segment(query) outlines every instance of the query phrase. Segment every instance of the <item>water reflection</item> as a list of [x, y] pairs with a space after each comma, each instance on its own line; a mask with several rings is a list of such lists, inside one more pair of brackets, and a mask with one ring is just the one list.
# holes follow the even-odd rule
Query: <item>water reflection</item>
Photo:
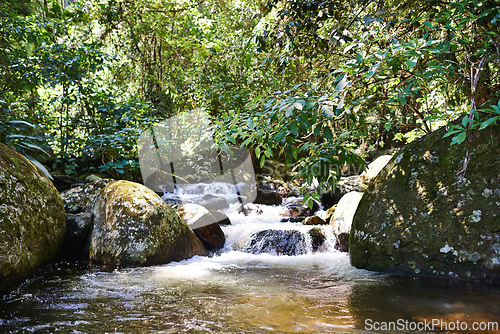
[[29, 332], [69, 331], [86, 332], [141, 332], [149, 330], [171, 332], [274, 332], [278, 333], [357, 332], [365, 329], [365, 319], [377, 321], [418, 320], [440, 318], [452, 321], [498, 321], [500, 313], [500, 289], [496, 286], [454, 283], [439, 280], [423, 279], [415, 280], [372, 273], [350, 267], [346, 254], [334, 253], [292, 257], [281, 257], [230, 252], [210, 259], [198, 258], [166, 266], [120, 270], [109, 273], [65, 266], [49, 270], [0, 301], [0, 330], [5, 332], [17, 330]]

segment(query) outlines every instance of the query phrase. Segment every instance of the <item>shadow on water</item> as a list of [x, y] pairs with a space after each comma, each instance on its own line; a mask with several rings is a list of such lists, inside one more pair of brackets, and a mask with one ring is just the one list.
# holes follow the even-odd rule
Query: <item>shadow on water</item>
[[[474, 322], [498, 322], [500, 318], [500, 286], [442, 279], [424, 277], [420, 278], [413, 278], [394, 276], [389, 276], [380, 281], [369, 284], [356, 284], [353, 288], [349, 300], [349, 309], [354, 321], [355, 329], [365, 329], [375, 322], [395, 322], [397, 326], [398, 321], [419, 322], [435, 322], [434, 331], [449, 330], [455, 332], [455, 325], [450, 323], [463, 322], [462, 326], [467, 326], [468, 330], [460, 331], [461, 333], [472, 332], [471, 328]], [[491, 333], [498, 332], [492, 329]]]

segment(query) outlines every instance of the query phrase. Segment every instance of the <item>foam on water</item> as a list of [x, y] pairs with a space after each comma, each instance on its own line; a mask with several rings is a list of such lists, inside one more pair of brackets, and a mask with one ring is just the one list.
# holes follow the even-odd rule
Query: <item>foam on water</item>
[[167, 202], [179, 200], [183, 203], [198, 203], [203, 202], [203, 198], [208, 194], [224, 198], [229, 203], [234, 203], [238, 202], [238, 198], [243, 196], [237, 195], [240, 191], [248, 186], [244, 183], [239, 183], [235, 185], [230, 183], [220, 182], [212, 182], [208, 183], [186, 184], [177, 185], [174, 192], [172, 193], [165, 192], [161, 198]]

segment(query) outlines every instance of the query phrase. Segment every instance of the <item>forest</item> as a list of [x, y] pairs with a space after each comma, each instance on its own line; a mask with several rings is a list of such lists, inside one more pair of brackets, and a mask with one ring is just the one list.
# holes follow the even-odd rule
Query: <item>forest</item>
[[193, 110], [209, 112], [218, 149], [228, 151], [231, 143], [250, 149], [256, 165], [262, 166], [267, 159], [278, 160], [310, 183], [315, 179], [319, 181], [318, 193], [333, 189], [341, 174], [339, 166], [363, 163], [367, 151], [397, 148], [444, 125], [448, 125], [446, 136], [452, 136], [451, 145], [472, 145], [470, 133], [499, 123], [500, 113], [500, 8], [497, 1], [387, 0], [315, 1], [237, 0], [3, 0], [0, 6], [0, 141], [20, 152], [48, 174], [80, 177], [94, 173], [120, 179], [140, 180], [136, 141], [142, 131], [171, 116]]
[[196, 333], [253, 333], [470, 332], [499, 333], [500, 289], [500, 0], [0, 0], [0, 332], [128, 333], [141, 332]]

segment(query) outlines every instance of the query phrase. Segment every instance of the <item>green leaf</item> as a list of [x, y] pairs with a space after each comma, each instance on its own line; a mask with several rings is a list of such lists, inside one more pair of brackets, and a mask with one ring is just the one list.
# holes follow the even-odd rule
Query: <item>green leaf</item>
[[418, 61], [418, 59], [414, 57], [411, 58], [406, 61], [406, 64], [410, 70], [414, 68]]
[[254, 127], [254, 123], [252, 118], [250, 118], [247, 120], [247, 124], [250, 129], [253, 129]]
[[431, 29], [434, 29], [432, 23], [428, 21], [424, 21], [423, 24], [427, 26]]
[[35, 125], [32, 124], [26, 121], [20, 120], [12, 120], [10, 121], [6, 121], [7, 124], [14, 125], [14, 126], [19, 125], [24, 125], [32, 128], [36, 128]]
[[261, 150], [260, 147], [256, 147], [255, 150], [255, 154], [257, 158], [259, 158], [261, 154]]
[[296, 137], [298, 134], [298, 127], [296, 123], [294, 122], [293, 121], [290, 125], [290, 130]]
[[40, 163], [40, 162], [33, 158], [29, 156], [25, 156], [29, 161], [43, 172], [49, 179], [53, 180], [53, 178], [50, 173], [45, 166]]
[[324, 137], [328, 140], [332, 140], [333, 138], [333, 134], [329, 126], [326, 126], [324, 129]]
[[405, 96], [401, 95], [399, 96], [398, 97], [398, 102], [399, 100], [401, 104], [404, 105], [407, 103], [407, 100]]
[[285, 113], [285, 116], [288, 117], [292, 116], [293, 114], [293, 112], [295, 108], [295, 107], [293, 104], [289, 107], [288, 107]]
[[500, 116], [495, 116], [481, 123], [479, 130], [481, 130], [485, 128], [490, 125], [495, 124], [496, 122], [500, 117]]
[[387, 132], [388, 131], [390, 130], [392, 126], [392, 122], [387, 122], [384, 124], [384, 128]]
[[448, 137], [459, 132], [464, 131], [464, 129], [460, 128], [462, 129], [456, 130], [451, 130], [453, 129], [448, 130], [448, 132], [442, 137], [444, 138]]
[[373, 77], [373, 76], [377, 70], [380, 64], [380, 62], [377, 63], [371, 66], [369, 70], [366, 75], [366, 80], [368, 80]]
[[461, 144], [466, 138], [467, 132], [465, 131], [462, 132], [457, 135], [458, 136], [453, 137], [450, 145], [459, 144]]
[[281, 142], [281, 141], [284, 137], [286, 135], [286, 131], [283, 131], [279, 133], [274, 137], [275, 142], [276, 141], [277, 142]]
[[347, 85], [347, 76], [345, 73], [343, 77], [340, 81], [337, 85], [336, 84], [335, 90], [337, 93], [341, 92]]
[[314, 200], [311, 198], [310, 197], [307, 201], [307, 204], [309, 208], [310, 209], [312, 210], [314, 204]]

